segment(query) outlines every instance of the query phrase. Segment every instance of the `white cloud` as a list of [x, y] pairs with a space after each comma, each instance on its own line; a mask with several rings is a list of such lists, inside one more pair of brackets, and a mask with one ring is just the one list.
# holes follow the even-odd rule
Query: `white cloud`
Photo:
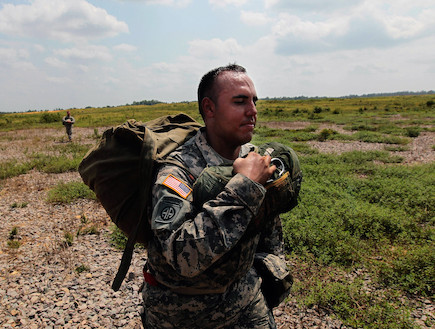
[[280, 0], [264, 0], [264, 5], [266, 9], [272, 8], [273, 7], [278, 3], [279, 3]]
[[48, 81], [57, 84], [65, 84], [73, 82], [70, 78], [66, 77], [54, 77], [50, 76], [45, 79]]
[[133, 52], [137, 50], [137, 47], [132, 45], [123, 43], [115, 46], [112, 48], [118, 51], [127, 52]]
[[230, 5], [237, 6], [241, 6], [245, 4], [248, 0], [209, 0], [209, 3], [214, 7], [225, 7]]
[[185, 7], [191, 3], [193, 1], [191, 0], [122, 0], [125, 2], [142, 2], [146, 4], [153, 5], [172, 6], [181, 7]]
[[88, 45], [77, 47], [71, 48], [59, 49], [54, 51], [55, 54], [67, 59], [75, 61], [87, 61], [91, 60], [102, 61], [108, 61], [112, 60], [112, 56], [110, 53], [108, 48], [104, 46]]
[[[343, 11], [350, 7], [354, 7], [363, 2], [368, 0], [351, 0], [353, 1], [345, 0], [290, 0], [292, 1], [284, 0], [264, 0], [265, 4], [265, 8], [269, 9], [284, 10], [289, 10], [293, 11], [297, 10], [304, 11], [309, 11], [313, 13], [324, 12], [330, 13], [331, 11], [338, 10]], [[373, 0], [376, 1], [380, 0]]]
[[0, 33], [16, 36], [44, 38], [48, 38], [66, 42], [71, 41], [83, 41], [83, 40], [116, 36], [120, 33], [124, 33], [128, 32], [128, 27], [126, 23], [119, 21], [113, 16], [108, 14], [106, 10], [96, 7], [84, 0], [36, 0], [28, 4], [15, 5], [6, 3], [0, 11]]
[[10, 48], [0, 48], [0, 68], [10, 68], [18, 70], [35, 69], [35, 67], [29, 60], [30, 56], [28, 50], [19, 48], [18, 49]]
[[424, 24], [418, 20], [414, 18], [410, 17], [403, 17], [397, 16], [395, 17], [386, 17], [385, 22], [387, 31], [391, 36], [392, 38], [396, 39], [412, 37], [421, 32], [424, 28]]
[[333, 19], [322, 21], [311, 21], [302, 19], [297, 16], [285, 13], [279, 15], [279, 19], [272, 29], [272, 32], [279, 37], [283, 37], [291, 35], [301, 39], [309, 39], [316, 40], [332, 34], [343, 34], [348, 25], [348, 18], [342, 17], [337, 17]]
[[241, 51], [242, 47], [238, 44], [236, 40], [232, 38], [224, 40], [214, 38], [210, 40], [194, 40], [189, 43], [190, 46], [189, 51], [190, 54], [196, 57], [215, 58], [224, 58], [228, 56], [235, 56]]
[[332, 11], [326, 15], [296, 15], [289, 12], [280, 14], [276, 23], [272, 28], [272, 32], [277, 40], [277, 52], [283, 55], [288, 55], [304, 53], [331, 52], [347, 49], [385, 48], [394, 46], [430, 35], [435, 31], [434, 10], [408, 5], [409, 12], [404, 12], [396, 3], [387, 1], [375, 1], [367, 0], [352, 8], [348, 8], [345, 14], [341, 11]]
[[37, 44], [33, 45], [34, 48], [37, 52], [42, 53], [45, 51], [45, 47], [39, 44]]
[[244, 11], [242, 9], [241, 14], [241, 21], [247, 25], [254, 26], [262, 26], [267, 24], [272, 20], [266, 15], [268, 14], [256, 12]]
[[58, 59], [59, 58], [53, 57], [48, 57], [43, 61], [49, 65], [56, 68], [65, 68], [67, 67], [67, 63]]

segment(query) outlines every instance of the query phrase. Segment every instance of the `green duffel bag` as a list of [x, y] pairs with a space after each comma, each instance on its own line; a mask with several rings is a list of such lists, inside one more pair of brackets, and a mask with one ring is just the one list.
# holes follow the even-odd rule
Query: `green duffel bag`
[[196, 134], [201, 125], [188, 115], [181, 113], [176, 115], [168, 115], [144, 123], [131, 119], [120, 125], [106, 130], [97, 145], [90, 149], [81, 162], [78, 169], [83, 181], [94, 192], [113, 222], [127, 235], [128, 239], [117, 275], [112, 286], [114, 290], [118, 290], [127, 272], [132, 256], [135, 243], [140, 242], [146, 245], [151, 235], [151, 230], [148, 219], [152, 185], [157, 163], [168, 161], [166, 157], [174, 150]]

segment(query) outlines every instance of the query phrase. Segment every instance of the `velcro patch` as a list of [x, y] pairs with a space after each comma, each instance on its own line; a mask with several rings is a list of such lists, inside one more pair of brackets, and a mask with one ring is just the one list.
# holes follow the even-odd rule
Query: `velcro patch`
[[153, 211], [153, 215], [152, 228], [157, 230], [164, 229], [170, 229], [171, 225], [176, 225], [178, 221], [185, 217], [180, 212], [183, 207], [183, 199], [177, 196], [165, 196], [159, 201]]
[[162, 184], [166, 186], [174, 191], [178, 194], [185, 199], [189, 196], [192, 191], [192, 189], [185, 183], [172, 175], [168, 175], [165, 179]]

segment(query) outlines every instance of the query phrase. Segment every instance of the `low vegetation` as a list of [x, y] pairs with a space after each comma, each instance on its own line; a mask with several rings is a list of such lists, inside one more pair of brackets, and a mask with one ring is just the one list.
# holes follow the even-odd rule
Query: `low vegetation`
[[75, 182], [64, 183], [60, 183], [54, 187], [48, 192], [48, 196], [47, 201], [54, 203], [67, 203], [76, 201], [78, 199], [86, 199], [84, 198], [92, 199], [96, 199], [95, 193], [88, 188], [84, 183], [73, 181]]
[[[298, 207], [282, 216], [285, 245], [295, 278], [292, 296], [302, 305], [321, 308], [331, 312], [347, 325], [357, 328], [414, 328], [410, 314], [422, 298], [433, 301], [435, 270], [434, 236], [435, 180], [435, 163], [404, 165], [400, 152], [408, 149], [411, 141], [425, 132], [435, 132], [435, 97], [431, 95], [342, 99], [260, 100], [257, 104], [261, 120], [252, 142], [259, 144], [273, 140], [293, 147], [300, 157], [304, 178]], [[76, 127], [94, 128], [95, 139], [100, 136], [96, 127], [117, 125], [130, 118], [145, 121], [170, 113], [185, 112], [200, 121], [195, 103], [169, 104], [154, 104], [93, 109], [76, 109], [72, 111], [77, 121]], [[46, 151], [30, 154], [27, 161], [9, 160], [0, 163], [0, 181], [33, 170], [55, 173], [75, 171], [82, 157], [90, 146], [75, 142], [53, 146], [47, 145]], [[58, 127], [60, 114], [53, 113], [0, 114], [0, 131], [19, 129]], [[81, 198], [95, 199], [95, 195], [82, 182], [67, 182], [53, 187], [48, 194], [47, 202], [60, 203], [74, 202]], [[386, 145], [382, 150], [345, 152], [340, 154], [323, 154], [309, 145], [308, 141], [321, 142], [325, 141], [379, 143]], [[283, 129], [271, 128], [270, 122], [300, 122], [310, 123], [300, 129]], [[97, 234], [99, 230], [83, 217], [78, 234]], [[125, 244], [125, 236], [118, 230], [113, 230], [112, 242], [120, 248]], [[66, 231], [63, 242], [68, 245], [73, 243], [74, 235]], [[318, 129], [323, 124], [330, 124], [341, 128]], [[76, 269], [78, 273], [89, 270], [86, 264]], [[10, 206], [18, 208], [27, 206], [18, 203]]]
[[26, 151], [27, 161], [20, 161], [13, 159], [8, 161], [0, 162], [0, 179], [4, 179], [9, 177], [13, 177], [27, 172], [33, 169], [47, 173], [61, 173], [71, 171], [76, 171], [79, 164], [86, 152], [92, 146], [88, 144], [82, 145], [75, 143], [71, 143], [63, 145], [47, 146], [45, 152], [32, 152]]
[[18, 234], [18, 227], [13, 227], [10, 232], [9, 235], [7, 243], [7, 246], [12, 249], [18, 249], [21, 245]]
[[[403, 304], [402, 295], [433, 298], [435, 271], [434, 236], [435, 165], [401, 166], [384, 166], [390, 159], [382, 153], [370, 153], [352, 152], [337, 156], [315, 155], [301, 157], [304, 170], [304, 180], [299, 206], [283, 216], [285, 242], [292, 260], [317, 265], [312, 273], [299, 272], [299, 267], [294, 268], [298, 278], [294, 292], [302, 302], [308, 306], [317, 305], [333, 311], [349, 324], [358, 328], [391, 328], [391, 322], [398, 328], [412, 328], [404, 310], [410, 305]], [[347, 273], [360, 269], [370, 279], [369, 284], [377, 289], [375, 293], [363, 289], [361, 280], [345, 280]], [[327, 276], [323, 271], [322, 266], [333, 269]]]

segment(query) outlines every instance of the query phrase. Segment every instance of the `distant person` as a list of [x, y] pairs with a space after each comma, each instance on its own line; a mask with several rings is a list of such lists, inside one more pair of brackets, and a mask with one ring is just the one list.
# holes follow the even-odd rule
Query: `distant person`
[[71, 142], [72, 140], [72, 127], [75, 122], [75, 121], [74, 117], [72, 117], [69, 110], [67, 111], [67, 115], [63, 117], [62, 122], [66, 129], [66, 132], [68, 136], [69, 141]]

